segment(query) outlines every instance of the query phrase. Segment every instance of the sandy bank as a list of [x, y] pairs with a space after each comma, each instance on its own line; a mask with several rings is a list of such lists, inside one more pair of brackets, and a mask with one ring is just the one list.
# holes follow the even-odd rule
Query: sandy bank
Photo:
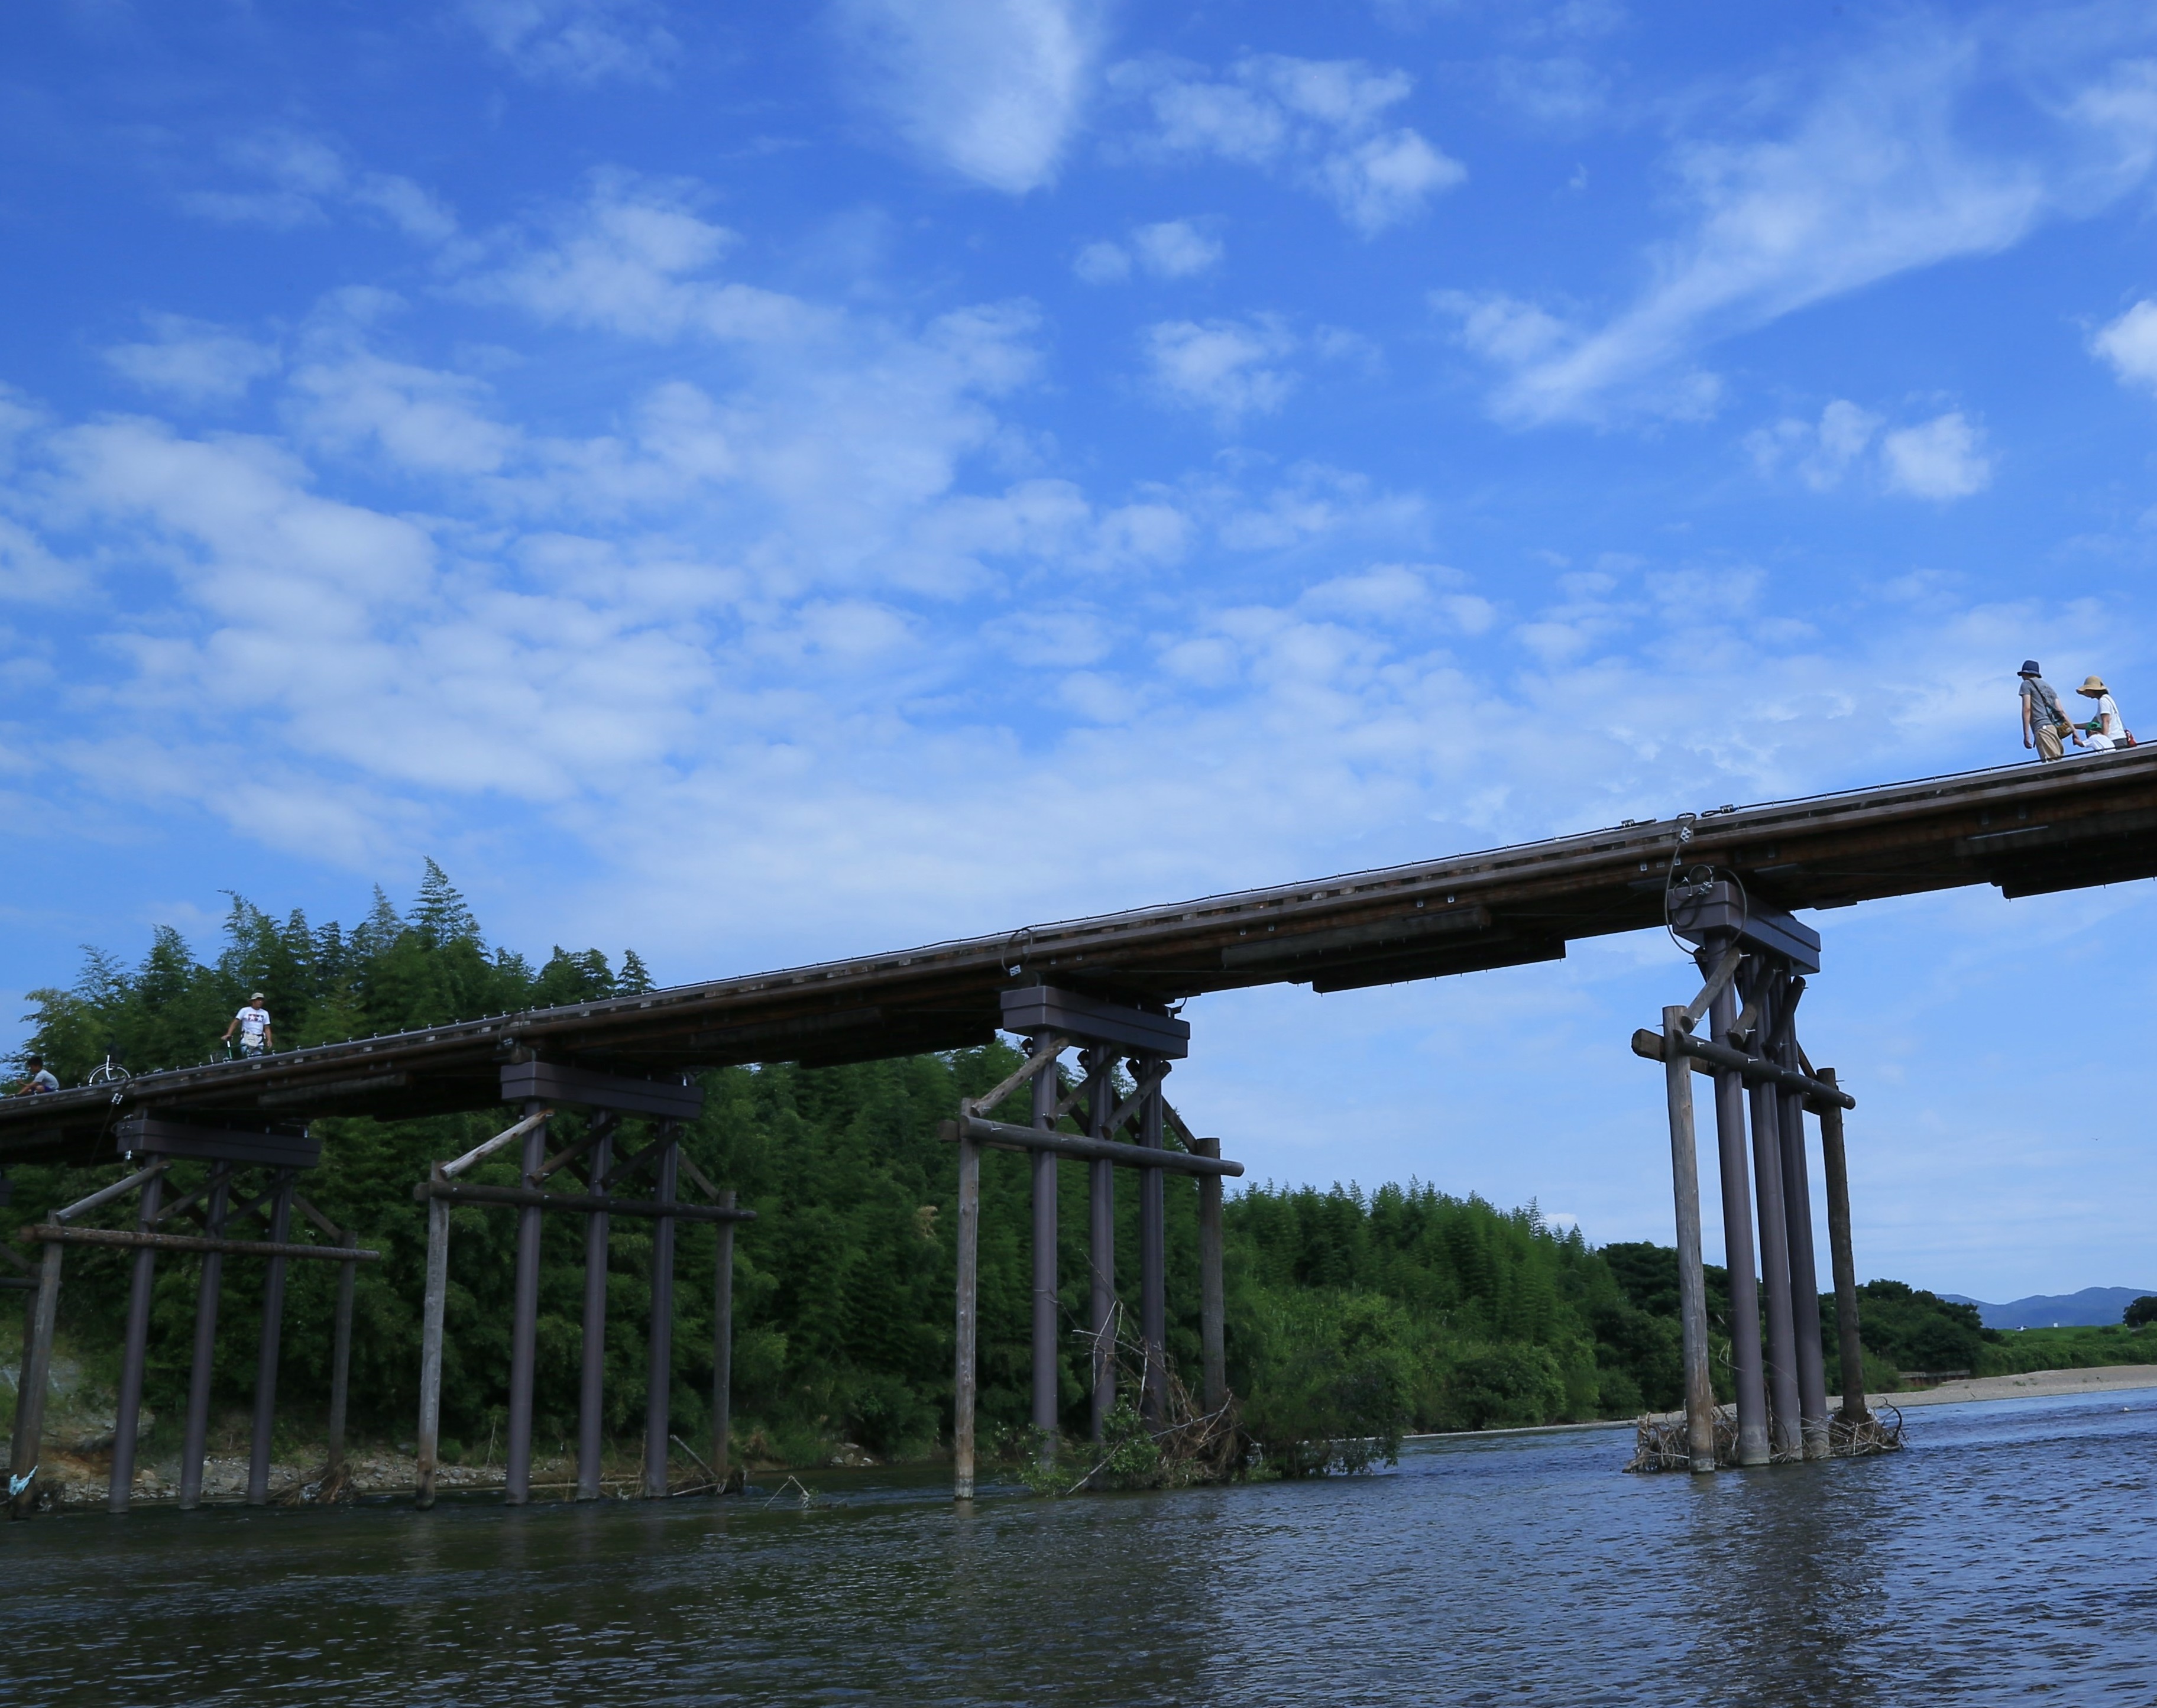
[[1926, 1390], [1867, 1396], [1868, 1404], [1876, 1407], [1886, 1403], [1901, 1409], [1950, 1403], [2024, 1397], [2052, 1397], [2094, 1392], [2157, 1387], [2157, 1364], [2036, 1371], [1952, 1381]]

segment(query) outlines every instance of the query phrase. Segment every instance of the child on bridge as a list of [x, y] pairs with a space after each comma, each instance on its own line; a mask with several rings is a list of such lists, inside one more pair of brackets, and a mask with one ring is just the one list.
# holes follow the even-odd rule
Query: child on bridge
[[45, 1068], [41, 1056], [33, 1054], [26, 1057], [24, 1065], [29, 1071], [29, 1077], [13, 1094], [19, 1097], [55, 1092], [59, 1089], [59, 1080]]

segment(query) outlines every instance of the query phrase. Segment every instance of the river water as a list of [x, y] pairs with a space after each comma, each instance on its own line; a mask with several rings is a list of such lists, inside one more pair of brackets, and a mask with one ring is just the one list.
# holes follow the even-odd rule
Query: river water
[[1053, 1501], [1000, 1492], [955, 1511], [940, 1480], [893, 1473], [826, 1474], [816, 1499], [505, 1508], [69, 1515], [0, 1527], [0, 1702], [9, 1704], [1699, 1704], [2157, 1703], [2157, 1392], [2085, 1398], [1941, 1407], [1912, 1414], [1912, 1448], [1897, 1457], [1695, 1478], [1619, 1475], [1628, 1436], [1596, 1430], [1412, 1443], [1396, 1471], [1364, 1478]]

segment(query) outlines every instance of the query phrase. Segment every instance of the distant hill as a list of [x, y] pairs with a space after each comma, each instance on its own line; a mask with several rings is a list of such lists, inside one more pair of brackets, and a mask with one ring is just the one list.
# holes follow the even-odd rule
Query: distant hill
[[2126, 1306], [2138, 1298], [2157, 1293], [2157, 1288], [2091, 1288], [2067, 1295], [2032, 1295], [2004, 1304], [1995, 1304], [1949, 1293], [1937, 1295], [1947, 1302], [1976, 1305], [1985, 1328], [1998, 1330], [2063, 1326], [2118, 1325]]

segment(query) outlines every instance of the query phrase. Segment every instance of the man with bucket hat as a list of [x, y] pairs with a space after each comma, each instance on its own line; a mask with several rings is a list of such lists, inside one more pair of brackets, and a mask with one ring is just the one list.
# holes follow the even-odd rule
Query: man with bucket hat
[[2109, 751], [2134, 744], [2131, 734], [2127, 732], [2118, 707], [2103, 678], [2091, 674], [2076, 692], [2096, 702], [2094, 718], [2076, 727], [2088, 735], [2088, 745], [2097, 751]]
[[2042, 678], [2038, 661], [2026, 660], [2020, 671], [2022, 738], [2025, 749], [2035, 747], [2041, 762], [2058, 761], [2063, 755], [2063, 736], [2081, 744], [2081, 738], [2067, 717], [2055, 691]]
[[247, 1005], [239, 1008], [219, 1042], [230, 1042], [236, 1028], [239, 1033], [239, 1050], [244, 1057], [264, 1054], [275, 1048], [272, 1026], [263, 991], [252, 992]]

